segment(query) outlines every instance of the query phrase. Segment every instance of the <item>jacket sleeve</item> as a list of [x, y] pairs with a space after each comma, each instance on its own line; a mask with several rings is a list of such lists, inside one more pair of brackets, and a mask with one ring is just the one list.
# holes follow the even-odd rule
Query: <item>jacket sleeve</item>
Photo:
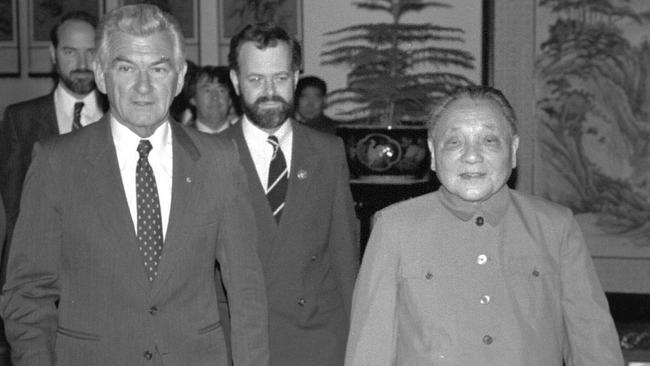
[[350, 314], [354, 284], [358, 273], [360, 260], [359, 235], [359, 226], [354, 207], [354, 203], [350, 189], [349, 176], [349, 171], [345, 157], [344, 148], [340, 139], [334, 156], [336, 167], [336, 176], [335, 189], [329, 237], [329, 246], [333, 264], [342, 293], [346, 314]]
[[566, 364], [574, 366], [601, 365], [624, 365], [618, 337], [606, 300], [581, 231], [575, 219], [568, 211], [563, 232], [560, 260], [561, 265], [562, 301], [564, 322], [568, 339], [568, 349], [564, 351]]
[[377, 215], [377, 219], [368, 243], [359, 275], [355, 286], [352, 307], [351, 329], [349, 334], [346, 353], [345, 366], [390, 366], [394, 364], [396, 355], [396, 312], [399, 265], [399, 243], [391, 238], [390, 231], [380, 211]]
[[223, 281], [228, 294], [231, 324], [231, 332], [230, 336], [234, 365], [243, 366], [266, 366], [269, 362], [268, 320], [267, 299], [262, 266], [257, 251], [257, 233], [253, 210], [247, 194], [248, 186], [243, 168], [238, 164], [239, 158], [234, 155], [230, 160], [232, 169], [223, 175], [229, 177], [226, 191], [231, 193], [229, 202], [222, 215], [219, 227], [217, 258], [220, 264]]
[[34, 149], [34, 161], [27, 175], [22, 198], [22, 210], [15, 229], [8, 261], [7, 278], [0, 300], [0, 305], [7, 338], [11, 346], [12, 361], [14, 366], [31, 365], [41, 366], [54, 365], [54, 352], [55, 334], [58, 322], [56, 305], [60, 292], [58, 268], [60, 250], [61, 226], [61, 218], [56, 202], [57, 197], [56, 184], [51, 174], [53, 170], [47, 151], [37, 143]]

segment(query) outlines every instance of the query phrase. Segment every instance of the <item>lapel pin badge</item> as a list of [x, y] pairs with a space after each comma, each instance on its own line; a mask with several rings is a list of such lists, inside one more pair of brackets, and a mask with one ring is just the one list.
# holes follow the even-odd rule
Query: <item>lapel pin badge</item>
[[307, 178], [308, 174], [306, 170], [300, 169], [297, 173], [297, 175], [298, 179], [303, 180]]

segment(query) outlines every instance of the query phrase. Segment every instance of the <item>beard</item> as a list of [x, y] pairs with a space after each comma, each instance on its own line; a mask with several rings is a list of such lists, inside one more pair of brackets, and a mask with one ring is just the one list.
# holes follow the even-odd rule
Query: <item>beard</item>
[[[259, 98], [252, 103], [250, 103], [242, 98], [242, 107], [244, 114], [248, 117], [251, 122], [262, 129], [272, 129], [281, 126], [293, 113], [294, 109], [292, 101], [287, 101], [281, 97], [276, 95], [277, 96], [264, 96]], [[278, 102], [282, 104], [276, 108], [261, 108], [260, 104], [266, 102]]]
[[60, 80], [68, 89], [74, 93], [81, 95], [85, 95], [90, 93], [95, 89], [95, 85], [94, 76], [92, 71], [88, 69], [76, 69], [71, 71], [67, 75], [62, 73], [57, 66], [57, 71]]

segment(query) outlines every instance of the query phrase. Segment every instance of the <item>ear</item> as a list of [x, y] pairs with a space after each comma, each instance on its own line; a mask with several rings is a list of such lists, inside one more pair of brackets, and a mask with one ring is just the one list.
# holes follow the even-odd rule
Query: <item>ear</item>
[[519, 143], [519, 137], [518, 135], [514, 135], [512, 139], [511, 148], [511, 164], [513, 169], [516, 168], [517, 164], [517, 154]]
[[97, 57], [93, 62], [93, 71], [97, 88], [101, 93], [106, 94], [107, 94], [106, 87], [105, 77], [105, 73]]
[[435, 154], [435, 148], [433, 140], [431, 136], [430, 135], [427, 139], [427, 143], [431, 156], [431, 169], [432, 171], [436, 171]]
[[179, 73], [177, 80], [177, 84], [176, 89], [175, 96], [178, 96], [181, 92], [182, 91], [184, 86], [184, 82], [187, 70], [187, 63], [183, 61], [183, 64]]
[[239, 79], [237, 73], [234, 69], [231, 69], [229, 74], [230, 76], [231, 84], [232, 82], [235, 91], [238, 96], [240, 96], [239, 81]]
[[296, 70], [295, 72], [294, 70], [294, 92], [297, 87], [298, 82], [299, 80], [300, 70]]
[[56, 50], [53, 44], [51, 42], [49, 46], [49, 51], [51, 59], [51, 63], [54, 65], [56, 65]]

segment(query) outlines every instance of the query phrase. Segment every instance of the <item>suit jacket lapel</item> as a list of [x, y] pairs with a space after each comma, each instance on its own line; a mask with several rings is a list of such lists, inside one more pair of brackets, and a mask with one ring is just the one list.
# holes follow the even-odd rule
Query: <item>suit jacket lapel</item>
[[289, 233], [299, 227], [304, 226], [302, 206], [302, 203], [310, 200], [309, 190], [314, 186], [310, 183], [317, 177], [317, 172], [319, 161], [319, 157], [312, 147], [309, 136], [306, 132], [307, 127], [303, 127], [299, 123], [293, 122], [293, 136], [292, 157], [288, 189], [285, 201], [285, 205], [277, 234], [275, 235], [272, 246], [272, 251], [269, 257], [269, 265], [272, 269], [275, 266], [271, 260], [277, 260], [281, 263], [283, 255], [284, 243], [289, 241]]
[[196, 184], [200, 184], [196, 169], [200, 154], [194, 143], [183, 129], [177, 122], [171, 121], [173, 152], [172, 194], [168, 225], [163, 248], [163, 253], [158, 268], [158, 273], [154, 281], [152, 291], [152, 297], [159, 291], [175, 269], [175, 261], [180, 251], [187, 247], [182, 244], [185, 239], [181, 236], [194, 218], [189, 211], [190, 204], [199, 190], [192, 188]]
[[96, 195], [97, 210], [108, 233], [105, 237], [109, 245], [113, 245], [117, 251], [121, 251], [126, 254], [120, 257], [129, 262], [127, 268], [133, 268], [135, 281], [144, 289], [149, 290], [149, 286], [135, 234], [135, 230], [126, 198], [111, 132], [108, 114], [96, 123], [105, 124], [100, 128], [96, 128], [97, 134], [88, 140], [86, 159], [86, 164], [82, 174], [87, 175], [88, 189], [92, 191], [90, 195]]
[[295, 122], [293, 124], [293, 138], [292, 157], [290, 173], [289, 184], [282, 216], [280, 224], [281, 229], [286, 226], [293, 227], [293, 221], [297, 219], [300, 221], [301, 211], [301, 203], [308, 199], [308, 191], [311, 186], [310, 182], [315, 176], [317, 166], [319, 158], [313, 149], [308, 135], [305, 130], [307, 128]]
[[265, 190], [260, 181], [259, 177], [243, 134], [241, 122], [226, 130], [230, 134], [237, 145], [241, 163], [246, 173], [251, 195], [251, 202], [255, 213], [259, 236], [258, 241], [258, 252], [263, 263], [269, 257], [271, 251], [273, 240], [277, 233], [278, 227], [276, 223], [266, 197]]
[[37, 117], [41, 120], [34, 121], [42, 126], [38, 130], [38, 135], [35, 141], [38, 141], [48, 137], [60, 134], [59, 128], [56, 115], [56, 111], [54, 101], [54, 91], [41, 99], [41, 104], [37, 107], [38, 111]]

